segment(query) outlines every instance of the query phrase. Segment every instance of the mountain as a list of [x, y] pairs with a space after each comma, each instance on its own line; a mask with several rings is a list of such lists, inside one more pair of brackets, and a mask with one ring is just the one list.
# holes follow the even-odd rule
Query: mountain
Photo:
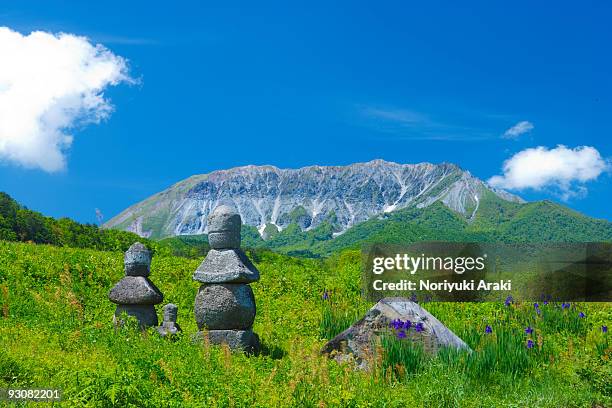
[[207, 216], [218, 204], [229, 204], [238, 210], [245, 225], [257, 228], [260, 236], [272, 241], [282, 231], [281, 237], [303, 234], [315, 235], [322, 231], [336, 236], [363, 222], [404, 208], [423, 209], [439, 202], [465, 222], [477, 219], [481, 197], [491, 195], [503, 202], [522, 203], [521, 199], [504, 191], [494, 189], [454, 164], [442, 163], [399, 164], [380, 160], [358, 163], [345, 166], [311, 166], [298, 169], [282, 169], [272, 166], [246, 166], [193, 176], [128, 208], [107, 222], [103, 227], [132, 231], [143, 237], [158, 238], [205, 234]]

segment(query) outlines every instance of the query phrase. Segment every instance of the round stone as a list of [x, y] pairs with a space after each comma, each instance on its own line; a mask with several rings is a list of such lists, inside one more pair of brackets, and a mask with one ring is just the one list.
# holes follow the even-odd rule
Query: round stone
[[222, 205], [215, 208], [208, 218], [208, 231], [211, 232], [234, 231], [239, 231], [241, 227], [241, 220], [240, 215], [235, 212], [232, 208], [226, 205]]
[[149, 250], [140, 242], [136, 242], [125, 252], [124, 257], [125, 274], [128, 276], [142, 276], [146, 277], [150, 274], [151, 254]]
[[218, 207], [209, 215], [207, 227], [209, 244], [213, 249], [223, 249], [240, 248], [240, 240], [241, 220], [240, 215], [228, 206], [224, 205]]
[[195, 311], [196, 321], [200, 329], [206, 328], [210, 330], [247, 329], [251, 327], [255, 318], [256, 310], [254, 295], [252, 290], [248, 285], [242, 284], [206, 284], [201, 286], [195, 300]]

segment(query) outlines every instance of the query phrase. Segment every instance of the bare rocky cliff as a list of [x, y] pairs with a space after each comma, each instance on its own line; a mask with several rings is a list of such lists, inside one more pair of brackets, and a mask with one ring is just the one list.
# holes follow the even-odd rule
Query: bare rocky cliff
[[191, 177], [127, 209], [107, 222], [103, 227], [129, 230], [146, 237], [162, 237], [180, 235], [202, 234], [207, 232], [206, 217], [217, 205], [227, 204], [235, 208], [241, 216], [244, 224], [257, 227], [263, 235], [266, 228], [282, 229], [291, 223], [296, 223], [305, 230], [315, 227], [326, 220], [334, 221], [338, 234], [356, 224], [380, 214], [411, 206], [424, 207], [439, 201], [469, 220], [477, 213], [480, 196], [491, 192], [507, 201], [522, 201], [519, 197], [492, 188], [454, 164], [400, 164], [379, 160], [365, 163], [358, 163], [345, 166], [311, 166], [298, 169], [282, 169], [272, 166], [245, 166]]

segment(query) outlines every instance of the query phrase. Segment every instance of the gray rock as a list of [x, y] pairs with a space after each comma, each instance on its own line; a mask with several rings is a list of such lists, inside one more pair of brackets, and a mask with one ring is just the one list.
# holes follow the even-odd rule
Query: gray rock
[[229, 207], [224, 205], [222, 205], [215, 208], [215, 209], [208, 218], [208, 240], [212, 249], [236, 249], [240, 247], [240, 240], [241, 220], [240, 215]]
[[218, 345], [227, 344], [230, 349], [235, 350], [240, 350], [248, 352], [257, 352], [260, 348], [260, 343], [258, 335], [249, 329], [250, 330], [217, 330], [201, 331], [196, 334], [195, 339], [196, 341], [200, 341], [206, 338], [212, 344]]
[[178, 314], [178, 308], [179, 307], [174, 304], [170, 303], [163, 307], [163, 321], [166, 322], [172, 322], [176, 323]]
[[161, 326], [157, 327], [158, 333], [163, 337], [175, 335], [181, 331], [180, 326], [176, 323], [178, 310], [177, 306], [173, 304], [166, 304], [163, 309], [163, 314], [164, 318]]
[[150, 276], [151, 253], [141, 242], [136, 242], [125, 252], [124, 257], [125, 274], [128, 276]]
[[257, 269], [243, 252], [239, 249], [235, 249], [219, 250], [211, 249], [204, 260], [193, 274], [193, 280], [204, 283], [248, 283], [258, 281], [260, 277]]
[[208, 239], [210, 247], [214, 249], [236, 249], [240, 247], [240, 234], [229, 233], [225, 232], [212, 232], [208, 234]]
[[160, 291], [148, 278], [141, 276], [126, 276], [113, 287], [109, 294], [109, 299], [114, 303], [120, 304], [141, 305], [147, 304], [152, 305], [161, 303], [163, 300], [163, 295]]
[[[399, 319], [403, 321], [409, 320], [412, 324], [412, 328], [406, 330], [407, 334], [405, 341], [411, 341], [420, 343], [426, 352], [434, 354], [442, 347], [470, 350], [467, 344], [421, 306], [405, 298], [384, 298], [368, 311], [364, 317], [346, 330], [328, 342], [321, 351], [338, 361], [345, 361], [352, 359], [363, 369], [368, 369], [368, 362], [376, 358], [375, 353], [377, 338], [384, 333], [392, 333], [390, 325], [393, 320]], [[423, 331], [416, 331], [414, 326], [420, 322]]]
[[124, 305], [120, 304], [116, 308], [115, 314], [113, 320], [114, 324], [119, 326], [125, 323], [120, 317], [123, 312], [127, 313], [127, 315], [135, 317], [139, 322], [141, 328], [152, 327], [158, 325], [158, 319], [156, 311], [153, 305], [147, 304], [143, 305], [137, 304]]
[[252, 289], [248, 285], [242, 284], [204, 284], [200, 288], [195, 300], [195, 315], [197, 324], [200, 329], [218, 330], [235, 329], [241, 330], [248, 329], [252, 326], [256, 312], [256, 308], [254, 296]]

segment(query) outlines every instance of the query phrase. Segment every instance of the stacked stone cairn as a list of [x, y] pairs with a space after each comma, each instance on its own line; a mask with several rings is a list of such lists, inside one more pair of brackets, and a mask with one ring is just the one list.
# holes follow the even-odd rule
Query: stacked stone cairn
[[202, 283], [195, 299], [195, 317], [199, 329], [198, 338], [206, 337], [211, 344], [226, 344], [233, 350], [242, 350], [248, 352], [256, 352], [259, 348], [259, 338], [251, 329], [257, 311], [253, 291], [248, 284], [259, 280], [259, 272], [240, 248], [241, 217], [229, 207], [223, 205], [216, 208], [208, 218], [208, 238], [211, 249], [192, 277], [196, 281]]
[[163, 321], [161, 326], [157, 327], [158, 333], [163, 337], [171, 337], [181, 331], [180, 326], [175, 322], [177, 321], [178, 307], [174, 304], [170, 303], [163, 307]]
[[134, 316], [138, 321], [141, 328], [144, 328], [158, 325], [158, 318], [154, 305], [163, 302], [163, 295], [160, 291], [148, 278], [150, 273], [151, 255], [150, 251], [142, 244], [138, 242], [132, 245], [124, 254], [125, 277], [121, 280], [110, 290], [109, 299], [117, 305], [113, 321], [117, 325], [122, 325], [123, 323], [119, 317], [124, 312], [130, 316]]

